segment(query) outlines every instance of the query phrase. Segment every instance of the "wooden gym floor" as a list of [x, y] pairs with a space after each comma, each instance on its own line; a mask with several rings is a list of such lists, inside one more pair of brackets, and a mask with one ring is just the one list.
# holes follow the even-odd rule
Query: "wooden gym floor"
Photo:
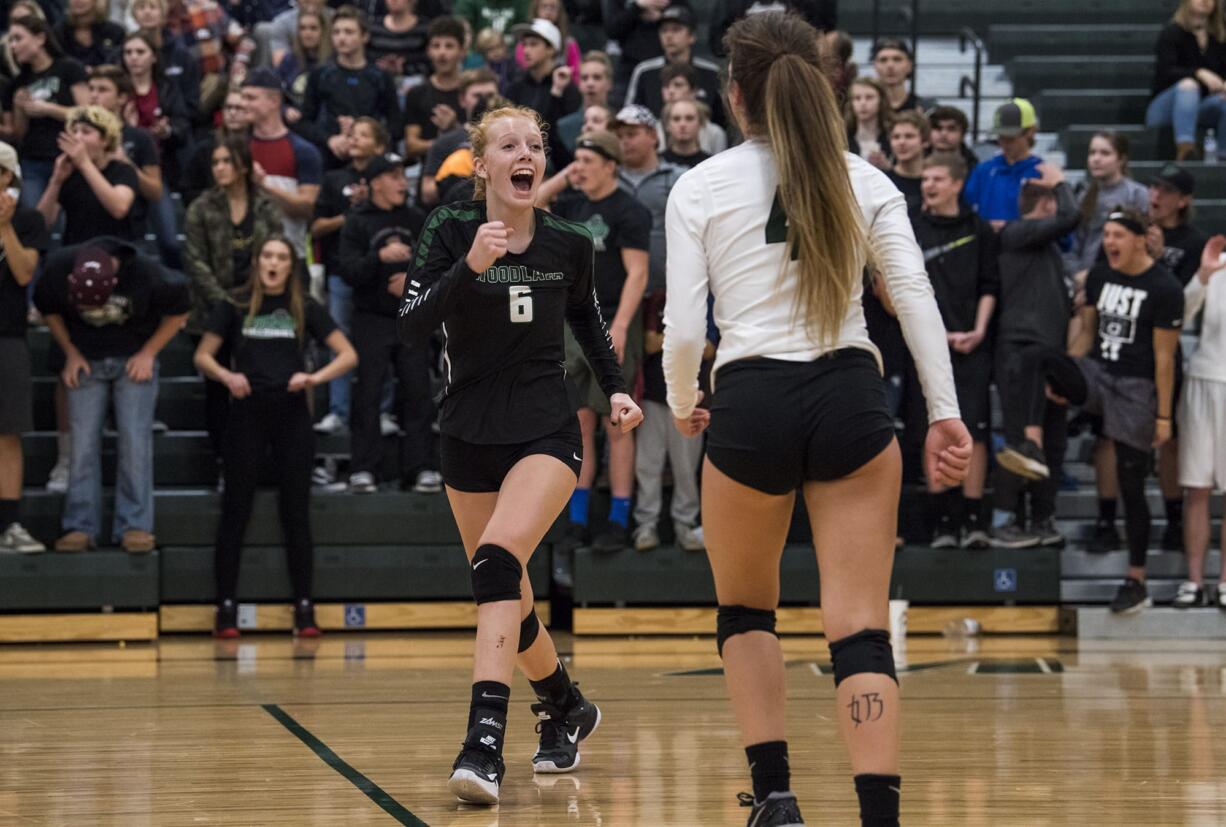
[[[573, 775], [534, 778], [527, 763], [535, 744], [527, 684], [519, 677], [513, 691], [503, 802], [498, 810], [457, 806], [443, 786], [460, 740], [468, 701], [470, 636], [463, 634], [334, 634], [311, 644], [293, 644], [288, 635], [260, 635], [227, 645], [196, 637], [130, 645], [0, 647], [0, 825], [450, 825], [472, 827], [536, 825], [744, 825], [747, 811], [737, 808], [734, 794], [749, 787], [745, 766], [711, 639], [560, 639], [585, 692], [602, 705], [605, 722], [582, 750], [582, 765]], [[904, 825], [1226, 825], [1226, 651], [1217, 643], [1087, 643], [1051, 636], [955, 640], [912, 636], [905, 651]], [[788, 715], [794, 786], [809, 824], [857, 825], [854, 794], [832, 717], [832, 688], [824, 640], [787, 637], [790, 700]]]

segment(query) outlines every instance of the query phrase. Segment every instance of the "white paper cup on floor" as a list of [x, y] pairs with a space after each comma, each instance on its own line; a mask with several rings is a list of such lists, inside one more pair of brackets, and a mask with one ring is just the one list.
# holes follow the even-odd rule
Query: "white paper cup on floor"
[[909, 601], [903, 600], [889, 600], [889, 617], [891, 641], [893, 646], [905, 646], [907, 631], [907, 616]]

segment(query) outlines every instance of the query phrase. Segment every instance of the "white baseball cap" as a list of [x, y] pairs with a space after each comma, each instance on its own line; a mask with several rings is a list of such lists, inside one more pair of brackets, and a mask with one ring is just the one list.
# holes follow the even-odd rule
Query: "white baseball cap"
[[539, 37], [551, 45], [555, 52], [560, 50], [562, 45], [562, 37], [559, 28], [552, 22], [543, 18], [537, 18], [530, 24], [518, 24], [512, 28], [512, 33], [521, 39], [529, 35]]
[[14, 176], [16, 186], [20, 186], [22, 175], [17, 152], [9, 143], [0, 142], [0, 168], [11, 170]]

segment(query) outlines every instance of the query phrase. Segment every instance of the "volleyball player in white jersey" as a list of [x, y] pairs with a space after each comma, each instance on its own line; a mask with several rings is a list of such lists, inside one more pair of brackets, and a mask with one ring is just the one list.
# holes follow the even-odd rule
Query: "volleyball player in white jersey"
[[[845, 131], [830, 87], [820, 72], [816, 31], [793, 14], [765, 13], [742, 19], [728, 31], [729, 99], [747, 141], [685, 173], [672, 191], [667, 212], [668, 271], [664, 361], [670, 407], [683, 434], [710, 428], [702, 485], [704, 529], [719, 602], [717, 632], [726, 678], [753, 778], [754, 795], [741, 794], [753, 827], [803, 824], [790, 784], [785, 731], [785, 671], [774, 625], [779, 593], [779, 564], [798, 487], [802, 490], [812, 526], [821, 578], [822, 616], [833, 664], [839, 726], [850, 755], [863, 825], [896, 825], [899, 817], [899, 693], [888, 632], [888, 602], [901, 468], [875, 348], [867, 336], [860, 300], [861, 273], [869, 253], [883, 274], [922, 382], [931, 423], [924, 451], [929, 480], [955, 486], [968, 470], [972, 441], [959, 415], [943, 324], [907, 216], [904, 198], [882, 173], [845, 150]], [[721, 336], [709, 413], [696, 409], [708, 290]]]

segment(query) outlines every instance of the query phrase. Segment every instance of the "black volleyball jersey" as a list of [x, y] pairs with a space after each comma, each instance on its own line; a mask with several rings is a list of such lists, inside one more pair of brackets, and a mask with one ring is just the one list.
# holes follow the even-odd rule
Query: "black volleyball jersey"
[[505, 255], [482, 274], [473, 273], [465, 259], [479, 227], [487, 221], [485, 201], [466, 201], [440, 207], [429, 216], [416, 250], [400, 311], [399, 326], [401, 339], [417, 345], [440, 326], [444, 335], [444, 394], [439, 426], [444, 434], [478, 444], [511, 444], [531, 441], [559, 430], [575, 413], [565, 382], [564, 323], [569, 324], [608, 396], [626, 390], [594, 289], [594, 245], [587, 228], [536, 209], [534, 238], [524, 253]]

